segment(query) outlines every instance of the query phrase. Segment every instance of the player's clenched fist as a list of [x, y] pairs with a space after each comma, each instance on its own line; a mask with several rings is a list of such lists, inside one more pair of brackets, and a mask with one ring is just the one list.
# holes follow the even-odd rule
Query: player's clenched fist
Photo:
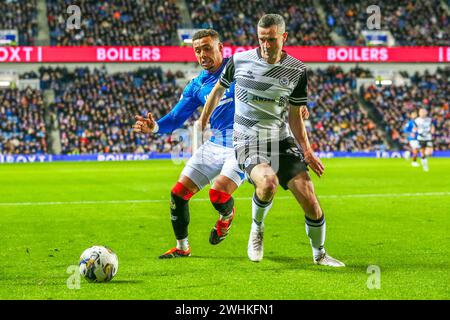
[[305, 161], [308, 165], [316, 174], [319, 177], [323, 174], [324, 170], [324, 166], [321, 161], [315, 154], [312, 149], [309, 149], [304, 152]]
[[309, 112], [306, 106], [301, 106], [300, 111], [301, 115], [303, 119], [308, 119], [309, 117]]
[[136, 122], [133, 126], [133, 131], [139, 133], [146, 133], [144, 134], [150, 133], [154, 130], [156, 123], [151, 113], [148, 113], [147, 118], [145, 118], [141, 116], [136, 115], [135, 118]]

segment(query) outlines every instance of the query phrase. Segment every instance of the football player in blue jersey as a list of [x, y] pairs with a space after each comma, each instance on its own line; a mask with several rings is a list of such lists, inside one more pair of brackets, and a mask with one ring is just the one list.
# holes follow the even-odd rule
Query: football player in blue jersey
[[416, 125], [415, 124], [415, 120], [417, 117], [417, 113], [418, 112], [414, 111], [410, 113], [410, 119], [407, 123], [404, 128], [404, 132], [407, 136], [407, 138], [411, 151], [413, 160], [411, 164], [412, 164], [413, 167], [418, 167], [419, 165], [417, 162], [418, 151], [419, 147], [419, 143], [417, 139], [417, 133], [414, 129]]
[[[190, 198], [208, 184], [215, 179], [209, 193], [211, 203], [219, 214], [219, 218], [211, 232], [209, 240], [211, 244], [219, 244], [227, 235], [235, 213], [234, 202], [232, 194], [244, 180], [244, 173], [239, 169], [232, 145], [232, 131], [234, 119], [234, 84], [226, 93], [219, 106], [212, 115], [210, 123], [213, 134], [210, 140], [203, 144], [188, 161], [177, 182], [171, 191], [171, 220], [177, 243], [175, 247], [162, 254], [160, 258], [190, 257], [190, 246], [188, 242], [188, 225], [190, 220], [189, 203]], [[170, 134], [176, 129], [181, 127], [186, 120], [191, 117], [198, 107], [204, 105], [208, 95], [220, 76], [227, 60], [222, 57], [223, 46], [216, 31], [211, 29], [207, 29], [196, 32], [193, 37], [193, 48], [198, 62], [204, 70], [186, 86], [179, 101], [168, 114], [156, 121], [150, 112], [146, 117], [136, 116], [136, 122], [133, 128], [135, 132], [146, 133], [157, 133]]]

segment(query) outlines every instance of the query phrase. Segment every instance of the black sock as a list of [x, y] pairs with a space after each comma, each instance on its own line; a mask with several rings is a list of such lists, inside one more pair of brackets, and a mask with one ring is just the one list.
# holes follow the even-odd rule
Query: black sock
[[188, 227], [190, 220], [189, 207], [188, 200], [185, 200], [173, 193], [171, 193], [171, 204], [170, 208], [171, 212], [171, 220], [174, 232], [177, 240], [180, 240], [188, 237]]
[[223, 216], [227, 216], [231, 214], [234, 206], [234, 200], [231, 196], [225, 203], [212, 203], [215, 209]]

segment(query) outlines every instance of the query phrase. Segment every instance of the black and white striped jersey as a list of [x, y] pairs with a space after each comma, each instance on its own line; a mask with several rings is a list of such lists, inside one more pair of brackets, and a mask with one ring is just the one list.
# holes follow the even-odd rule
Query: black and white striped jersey
[[424, 118], [419, 117], [415, 119], [415, 123], [417, 128], [417, 140], [422, 141], [431, 141], [432, 139], [432, 135], [431, 131], [432, 127], [432, 119], [428, 117]]
[[248, 141], [255, 141], [282, 140], [290, 136], [286, 117], [289, 105], [296, 106], [306, 105], [307, 99], [307, 83], [306, 66], [300, 61], [284, 52], [283, 58], [277, 64], [269, 64], [261, 57], [259, 48], [237, 53], [228, 61], [219, 81], [223, 87], [228, 88], [235, 80], [235, 112], [233, 137], [235, 146], [244, 144]]

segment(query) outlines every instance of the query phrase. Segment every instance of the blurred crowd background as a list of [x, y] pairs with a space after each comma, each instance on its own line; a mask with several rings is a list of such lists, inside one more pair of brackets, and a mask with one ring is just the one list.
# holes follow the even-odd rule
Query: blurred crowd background
[[[170, 136], [134, 134], [131, 129], [135, 114], [146, 115], [150, 110], [158, 119], [175, 106], [190, 75], [176, 68], [169, 70], [154, 66], [126, 72], [109, 72], [104, 68], [80, 67], [70, 70], [65, 67], [45, 66], [36, 71], [21, 72], [20, 79], [39, 79], [39, 88], [0, 88], [0, 154], [34, 154], [54, 152], [49, 141], [52, 132], [58, 132], [62, 154], [169, 152], [174, 144]], [[365, 9], [371, 1], [323, 0], [316, 1], [258, 0], [250, 1], [184, 0], [185, 13], [180, 6], [180, 1], [168, 0], [118, 0], [104, 1], [82, 0], [46, 0], [48, 34], [51, 46], [142, 45], [180, 45], [176, 30], [182, 27], [180, 21], [188, 19], [193, 28], [215, 28], [226, 45], [257, 46], [256, 22], [263, 13], [279, 12], [284, 15], [289, 33], [287, 45], [295, 46], [366, 45], [362, 35], [367, 17]], [[311, 143], [315, 151], [371, 151], [391, 149], [403, 149], [407, 143], [403, 128], [413, 111], [423, 108], [428, 110], [436, 129], [434, 144], [436, 150], [450, 150], [450, 116], [448, 104], [448, 83], [450, 67], [443, 67], [434, 72], [409, 72], [407, 66], [401, 73], [408, 83], [401, 85], [381, 86], [373, 85], [357, 88], [357, 78], [374, 78], [370, 70], [356, 68], [345, 71], [338, 66], [308, 69], [309, 108], [311, 116], [307, 123]], [[389, 30], [399, 46], [449, 46], [449, 25], [448, 2], [436, 0], [416, 1], [398, 0], [381, 2], [383, 6], [382, 30]], [[20, 46], [37, 46], [38, 22], [38, 0], [0, 0], [0, 29], [18, 29]], [[67, 7], [72, 4], [78, 5], [84, 13], [80, 29], [66, 29]], [[44, 90], [54, 90], [54, 102], [46, 107], [43, 97]], [[195, 119], [195, 115], [185, 124], [187, 128]]]

